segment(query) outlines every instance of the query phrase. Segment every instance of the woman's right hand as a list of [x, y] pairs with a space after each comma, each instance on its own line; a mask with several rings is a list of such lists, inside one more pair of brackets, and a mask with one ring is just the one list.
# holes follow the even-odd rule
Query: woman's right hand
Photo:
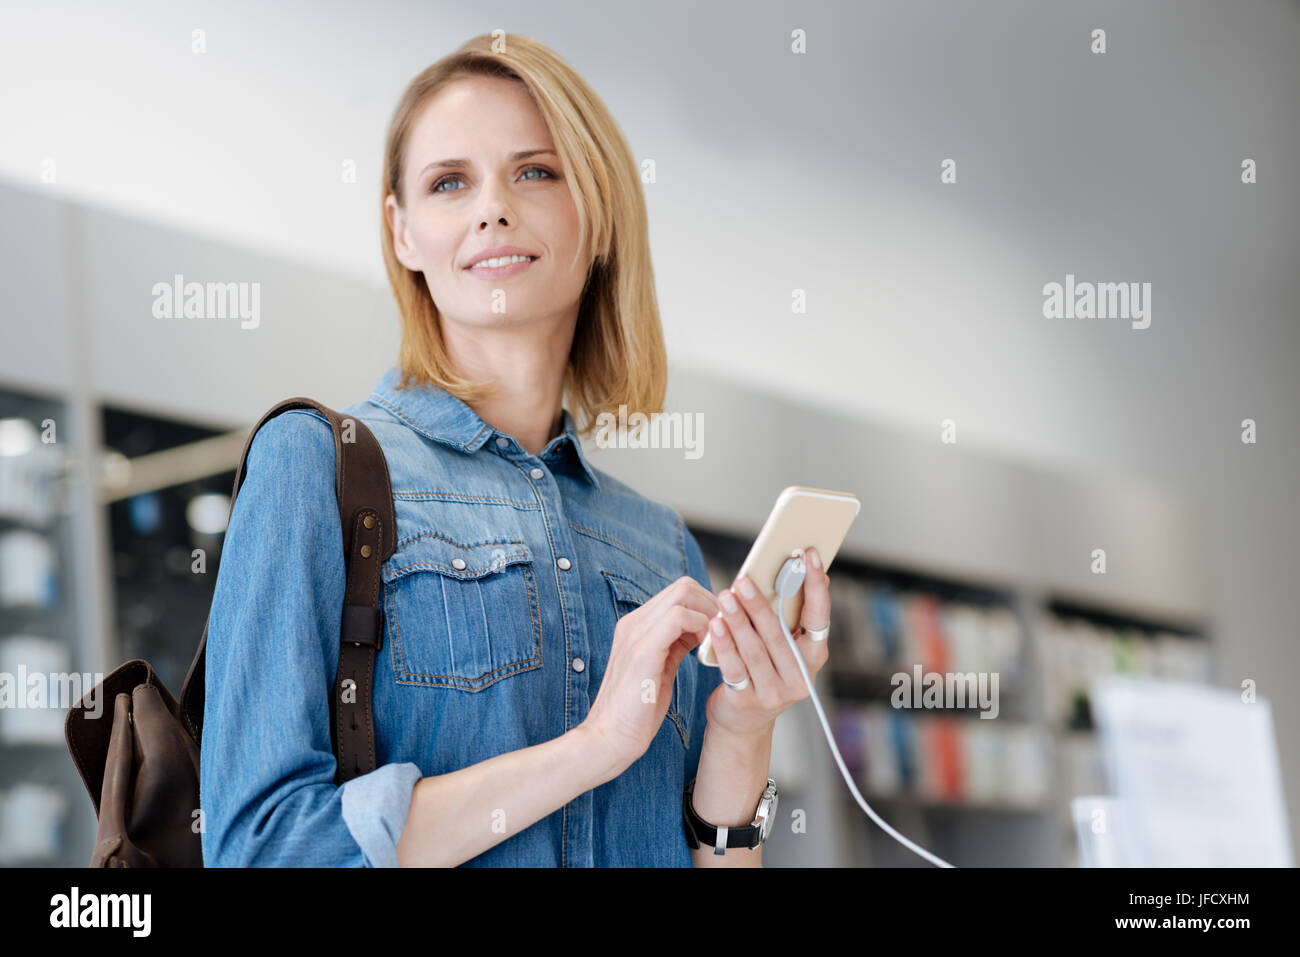
[[719, 611], [716, 597], [690, 576], [683, 576], [619, 619], [616, 624], [608, 662], [596, 698], [582, 725], [595, 733], [619, 774], [645, 753], [666, 717], [677, 670], [684, 657], [703, 640], [712, 617]]

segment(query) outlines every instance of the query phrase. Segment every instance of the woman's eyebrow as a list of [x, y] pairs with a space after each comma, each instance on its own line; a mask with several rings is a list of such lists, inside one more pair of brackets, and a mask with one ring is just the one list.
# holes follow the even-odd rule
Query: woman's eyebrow
[[[466, 167], [470, 165], [469, 160], [462, 158], [450, 158], [429, 163], [421, 170], [421, 174], [433, 168], [450, 167]], [[554, 149], [531, 149], [511, 153], [507, 160], [512, 162], [528, 158], [535, 155], [546, 154], [558, 155]]]

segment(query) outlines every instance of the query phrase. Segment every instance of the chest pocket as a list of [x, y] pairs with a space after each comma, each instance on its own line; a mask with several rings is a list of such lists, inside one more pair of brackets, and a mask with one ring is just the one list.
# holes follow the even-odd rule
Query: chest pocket
[[[689, 749], [695, 697], [698, 664], [692, 655], [687, 655], [679, 665], [674, 681], [672, 694], [665, 721], [671, 722], [684, 747]], [[609, 586], [617, 617], [621, 617], [648, 601], [653, 596], [643, 586], [623, 575], [603, 570], [602, 574]]]
[[402, 546], [384, 565], [386, 631], [398, 683], [476, 692], [504, 679], [542, 666], [542, 628], [532, 557], [525, 543], [514, 541], [465, 544], [431, 533]]

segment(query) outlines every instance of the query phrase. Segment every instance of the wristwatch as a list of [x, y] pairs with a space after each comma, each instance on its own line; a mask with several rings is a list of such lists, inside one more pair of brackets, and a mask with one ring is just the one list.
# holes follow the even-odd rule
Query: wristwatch
[[755, 818], [751, 825], [734, 827], [716, 827], [701, 819], [693, 808], [692, 797], [695, 779], [689, 783], [683, 793], [683, 816], [688, 844], [693, 849], [697, 849], [703, 845], [714, 846], [714, 853], [720, 855], [725, 853], [726, 848], [740, 848], [753, 849], [765, 841], [770, 831], [777, 807], [778, 794], [775, 781], [768, 777], [766, 787], [760, 799]]

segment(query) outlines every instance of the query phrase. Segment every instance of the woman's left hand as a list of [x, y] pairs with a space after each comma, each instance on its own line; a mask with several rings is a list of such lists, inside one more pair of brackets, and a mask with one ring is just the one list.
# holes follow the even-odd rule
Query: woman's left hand
[[[778, 715], [792, 704], [810, 695], [774, 610], [746, 576], [742, 576], [717, 595], [721, 609], [710, 623], [713, 647], [724, 680], [740, 683], [748, 676], [749, 684], [738, 692], [721, 683], [710, 696], [706, 706], [707, 723], [739, 735], [769, 733]], [[813, 681], [828, 658], [827, 640], [815, 642], [806, 632], [827, 627], [831, 619], [828, 577], [814, 548], [805, 549], [804, 601], [800, 619], [800, 630], [792, 635]]]

